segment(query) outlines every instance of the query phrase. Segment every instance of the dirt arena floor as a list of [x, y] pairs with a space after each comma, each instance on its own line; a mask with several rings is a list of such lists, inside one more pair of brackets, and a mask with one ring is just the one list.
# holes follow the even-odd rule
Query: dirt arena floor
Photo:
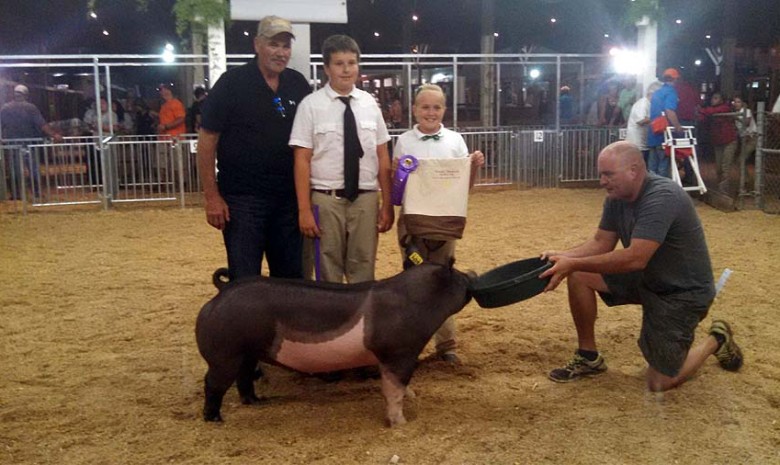
[[[780, 464], [780, 331], [779, 326], [780, 218], [755, 211], [724, 213], [698, 203], [710, 247], [716, 278], [726, 266], [735, 272], [696, 335], [702, 339], [713, 317], [731, 320], [747, 362], [739, 374], [721, 370], [713, 357], [691, 382], [660, 397], [644, 389], [644, 362], [636, 344], [641, 318], [637, 306], [602, 310], [596, 332], [610, 370], [598, 378], [562, 385], [547, 381], [546, 372], [568, 360], [577, 343], [562, 289], [504, 308], [482, 309], [472, 302], [459, 315], [462, 366], [422, 362], [411, 384], [418, 398], [406, 402], [407, 425], [386, 429], [379, 382], [349, 379], [333, 384], [271, 367], [257, 391], [269, 399], [261, 406], [242, 406], [234, 388], [226, 395], [223, 424], [204, 423], [201, 418], [203, 363], [194, 341], [194, 323], [201, 306], [215, 294], [210, 274], [225, 263], [220, 234], [206, 225], [201, 209], [144, 209], [124, 207], [108, 212], [35, 212], [26, 216], [0, 214], [1, 259], [0, 264], [0, 464], [390, 464]], [[472, 197], [469, 224], [458, 249], [458, 268], [479, 272], [553, 248], [568, 247], [589, 238], [598, 222], [603, 193], [596, 190], [477, 191]], [[393, 233], [383, 236], [377, 266], [380, 279], [400, 271]]]

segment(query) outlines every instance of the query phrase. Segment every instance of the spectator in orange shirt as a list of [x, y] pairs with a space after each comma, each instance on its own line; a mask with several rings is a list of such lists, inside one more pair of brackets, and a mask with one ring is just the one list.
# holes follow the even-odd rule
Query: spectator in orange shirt
[[163, 101], [159, 114], [159, 124], [157, 130], [158, 134], [162, 134], [172, 136], [178, 136], [186, 131], [185, 119], [186, 115], [186, 110], [182, 102], [178, 99], [174, 97], [171, 87], [165, 83], [159, 86], [159, 93]]

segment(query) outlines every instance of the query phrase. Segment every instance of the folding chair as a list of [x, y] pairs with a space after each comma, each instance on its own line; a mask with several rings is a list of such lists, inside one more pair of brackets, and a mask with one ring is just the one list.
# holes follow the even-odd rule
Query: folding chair
[[[697, 141], [692, 134], [693, 126], [683, 126], [683, 137], [674, 138], [673, 133], [674, 127], [668, 126], [664, 131], [665, 139], [663, 144], [666, 155], [670, 157], [671, 178], [686, 191], [697, 191], [701, 194], [706, 193], [707, 189], [701, 176], [696, 149]], [[683, 186], [681, 178], [677, 166], [677, 162], [685, 163], [686, 159], [692, 169], [695, 177], [696, 184], [691, 186]]]

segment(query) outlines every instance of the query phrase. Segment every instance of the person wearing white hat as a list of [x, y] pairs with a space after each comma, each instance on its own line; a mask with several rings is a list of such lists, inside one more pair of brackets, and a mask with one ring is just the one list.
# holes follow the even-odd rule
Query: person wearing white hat
[[14, 86], [14, 94], [13, 101], [6, 103], [0, 110], [1, 114], [0, 119], [2, 123], [2, 137], [4, 140], [11, 139], [25, 139], [40, 138], [45, 135], [58, 141], [61, 141], [61, 135], [56, 132], [44, 119], [41, 113], [36, 106], [28, 102], [29, 88], [22, 84]]
[[[29, 96], [29, 88], [22, 84], [14, 86], [13, 101], [4, 104], [0, 110], [0, 124], [1, 122], [0, 134], [5, 144], [10, 145], [8, 141], [28, 139], [22, 143], [30, 143], [29, 139], [38, 139], [47, 136], [58, 142], [62, 141], [62, 136], [53, 129], [44, 119], [39, 109], [34, 105], [27, 101]], [[37, 170], [37, 164], [31, 159], [28, 166], [33, 188], [35, 193], [39, 191]], [[15, 179], [20, 180], [23, 172], [22, 167], [19, 163], [19, 157], [13, 156], [12, 161], [12, 168], [16, 175]], [[20, 182], [18, 181], [12, 184], [12, 195], [16, 198], [20, 198]]]

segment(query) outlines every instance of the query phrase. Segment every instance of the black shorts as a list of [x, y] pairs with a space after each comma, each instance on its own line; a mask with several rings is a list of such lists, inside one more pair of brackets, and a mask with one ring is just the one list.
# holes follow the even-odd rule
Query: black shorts
[[666, 376], [673, 377], [677, 375], [685, 360], [694, 339], [694, 332], [700, 321], [706, 316], [712, 300], [706, 293], [694, 292], [680, 292], [662, 295], [651, 292], [642, 281], [640, 272], [621, 274], [602, 274], [610, 293], [598, 293], [607, 306], [615, 306], [629, 304], [641, 304], [643, 312], [642, 326], [638, 343], [644, 357], [650, 366]]

